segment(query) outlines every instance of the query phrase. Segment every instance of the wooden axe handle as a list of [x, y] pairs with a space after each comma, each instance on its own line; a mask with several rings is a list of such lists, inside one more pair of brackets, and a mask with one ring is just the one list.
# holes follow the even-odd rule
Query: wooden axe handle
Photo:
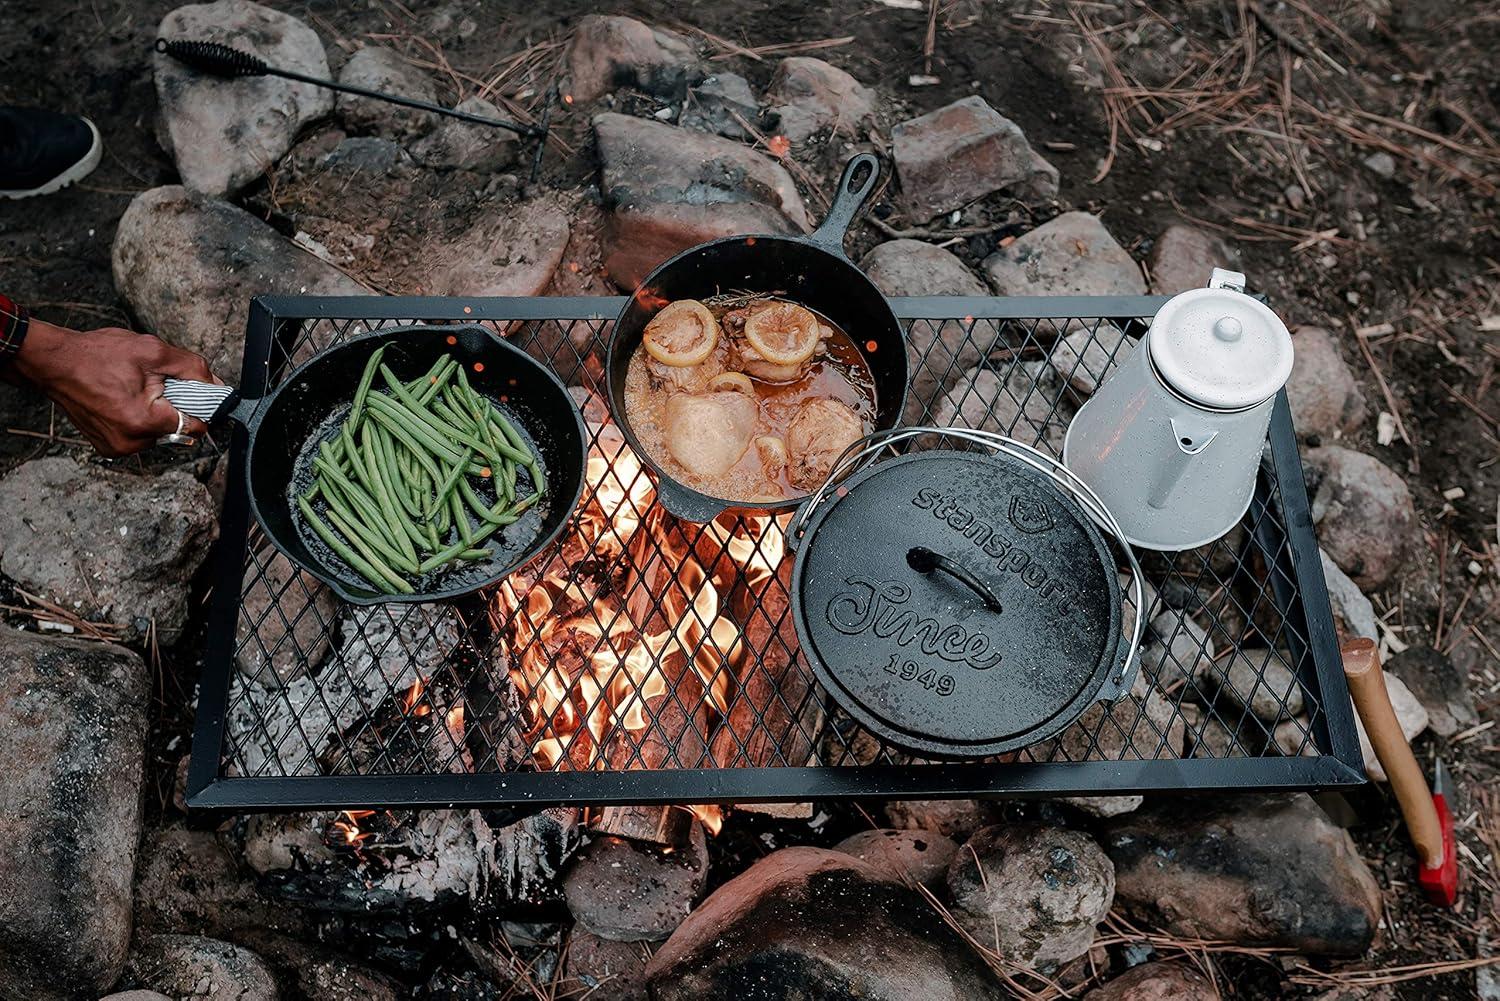
[[1390, 701], [1376, 646], [1366, 637], [1346, 642], [1341, 649], [1345, 673], [1352, 700], [1376, 755], [1386, 773], [1407, 826], [1409, 835], [1425, 868], [1437, 868], [1444, 863], [1444, 850], [1442, 830], [1429, 786], [1402, 731]]

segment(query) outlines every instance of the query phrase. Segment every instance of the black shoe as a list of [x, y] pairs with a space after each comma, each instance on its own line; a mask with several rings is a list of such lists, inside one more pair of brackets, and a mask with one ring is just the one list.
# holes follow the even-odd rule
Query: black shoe
[[0, 107], [0, 199], [17, 199], [52, 193], [86, 176], [98, 165], [102, 152], [102, 142], [96, 126], [85, 117], [34, 109]]

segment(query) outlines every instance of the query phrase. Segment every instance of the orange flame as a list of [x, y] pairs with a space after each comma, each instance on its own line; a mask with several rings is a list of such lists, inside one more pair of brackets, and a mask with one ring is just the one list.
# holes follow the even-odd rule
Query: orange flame
[[[527, 742], [539, 768], [655, 767], [635, 753], [675, 689], [687, 691], [676, 679], [694, 678], [693, 697], [703, 699], [701, 709], [683, 702], [691, 720], [728, 714], [738, 671], [747, 655], [744, 638], [730, 607], [731, 587], [741, 577], [747, 586], [760, 587], [775, 576], [784, 554], [782, 525], [769, 515], [709, 523], [703, 545], [718, 543], [713, 556], [699, 557], [697, 535], [651, 509], [655, 490], [635, 454], [617, 439], [613, 449], [596, 445], [587, 459], [585, 499], [558, 556], [528, 589], [508, 578], [495, 593], [495, 606], [511, 676], [528, 709]], [[600, 587], [576, 570], [585, 557], [617, 586]], [[713, 829], [723, 820], [716, 807], [704, 807], [714, 816]], [[635, 295], [643, 301], [653, 293], [643, 287]], [[655, 730], [657, 742], [672, 738]], [[658, 572], [646, 581], [647, 566]], [[630, 764], [611, 765], [611, 756]]]
[[635, 291], [634, 297], [639, 304], [645, 308], [659, 311], [671, 302], [662, 296], [657, 290], [642, 286]]
[[332, 827], [344, 845], [357, 848], [365, 842], [372, 835], [368, 832], [362, 831], [359, 825], [359, 821], [372, 816], [375, 811], [371, 810], [345, 810], [341, 814], [344, 819], [333, 821]]
[[419, 677], [415, 683], [406, 691], [402, 698], [402, 709], [405, 714], [415, 717], [422, 717], [431, 713], [432, 709], [431, 705], [424, 702], [418, 706], [418, 702], [422, 697], [425, 690], [425, 679]]
[[690, 810], [704, 826], [707, 833], [711, 836], [715, 836], [721, 832], [724, 823], [725, 815], [724, 808], [714, 804], [699, 804], [689, 806]]

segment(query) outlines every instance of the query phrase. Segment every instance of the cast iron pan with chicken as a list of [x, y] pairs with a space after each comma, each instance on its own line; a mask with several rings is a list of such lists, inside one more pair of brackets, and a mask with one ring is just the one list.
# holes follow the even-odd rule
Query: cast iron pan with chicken
[[[773, 336], [793, 336], [800, 314], [779, 304], [795, 304], [827, 321], [856, 346], [872, 397], [862, 415], [862, 433], [893, 428], [900, 420], [907, 390], [908, 366], [903, 329], [880, 291], [842, 252], [846, 229], [880, 179], [880, 161], [872, 154], [859, 154], [846, 164], [834, 203], [819, 229], [805, 237], [763, 235], [726, 237], [687, 249], [656, 268], [628, 300], [616, 323], [606, 358], [611, 413], [626, 439], [653, 474], [661, 503], [676, 517], [703, 523], [728, 510], [793, 510], [818, 484], [812, 481], [829, 456], [806, 453], [807, 438], [823, 450], [846, 435], [827, 433], [856, 427], [830, 403], [809, 406], [798, 431], [783, 439], [794, 474], [782, 481], [792, 487], [779, 496], [758, 492], [729, 496], [694, 487], [678, 465], [646, 445], [632, 425], [627, 398], [627, 381], [632, 359], [642, 348], [648, 325], [663, 311], [694, 313], [697, 307], [672, 303], [719, 302], [731, 296], [751, 300], [749, 312], [723, 316], [722, 336], [741, 344], [766, 342], [746, 336], [758, 326], [772, 329]], [[723, 448], [702, 428], [723, 426], [732, 436], [745, 422], [736, 418], [731, 379], [720, 375], [712, 386], [690, 387], [665, 409], [684, 432], [696, 434], [703, 449]], [[777, 378], [764, 364], [748, 366], [751, 377]], [[680, 345], [689, 362], [697, 356], [693, 343]], [[734, 440], [728, 446], [737, 451], [750, 445]], [[738, 368], [747, 367], [736, 353]], [[718, 458], [705, 452], [706, 463]], [[754, 302], [757, 295], [774, 300]]]

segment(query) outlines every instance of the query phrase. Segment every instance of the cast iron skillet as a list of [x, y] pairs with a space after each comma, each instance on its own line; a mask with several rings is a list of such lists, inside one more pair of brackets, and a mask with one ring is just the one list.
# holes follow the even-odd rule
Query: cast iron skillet
[[[249, 435], [246, 470], [251, 511], [271, 541], [294, 563], [327, 583], [343, 600], [355, 604], [428, 601], [455, 597], [497, 582], [547, 546], [567, 522], [583, 490], [586, 453], [584, 423], [575, 402], [557, 377], [526, 353], [480, 326], [420, 326], [386, 329], [356, 337], [323, 351], [297, 368], [265, 398], [247, 399], [228, 387], [169, 379], [165, 395], [178, 409], [209, 422], [226, 417], [244, 425]], [[493, 556], [418, 580], [418, 594], [388, 595], [377, 592], [338, 559], [304, 524], [294, 508], [294, 493], [305, 491], [311, 480], [310, 451], [333, 432], [348, 409], [370, 353], [386, 344], [383, 362], [399, 377], [408, 381], [424, 374], [446, 352], [462, 363], [475, 390], [499, 402], [540, 455], [548, 483], [548, 496], [522, 518], [488, 540]]]
[[870, 367], [875, 382], [875, 431], [893, 428], [900, 420], [907, 390], [908, 366], [903, 329], [878, 288], [843, 254], [842, 242], [850, 223], [880, 178], [880, 160], [868, 153], [856, 155], [846, 164], [834, 202], [821, 226], [807, 237], [757, 235], [726, 237], [685, 250], [652, 270], [618, 316], [606, 358], [610, 410], [625, 439], [653, 474], [661, 503], [672, 515], [694, 522], [706, 522], [729, 509], [783, 511], [798, 507], [803, 495], [772, 502], [751, 502], [713, 497], [673, 479], [642, 447], [627, 419], [624, 392], [628, 364], [650, 319], [670, 301], [687, 298], [700, 299], [731, 290], [783, 292], [785, 298], [819, 311], [843, 329], [856, 342]]

